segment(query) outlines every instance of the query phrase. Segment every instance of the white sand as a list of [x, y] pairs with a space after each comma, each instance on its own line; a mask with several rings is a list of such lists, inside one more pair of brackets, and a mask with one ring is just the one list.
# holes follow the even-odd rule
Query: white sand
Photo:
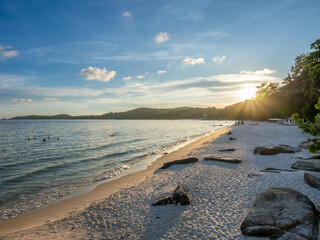
[[[285, 144], [296, 147], [308, 137], [294, 126], [286, 126], [268, 123], [259, 123], [259, 125], [250, 125], [246, 121], [246, 125], [234, 127], [231, 136], [237, 139], [230, 142], [229, 136], [224, 135], [214, 141], [207, 142], [199, 147], [192, 150], [188, 155], [201, 159], [207, 156], [235, 157], [244, 160], [241, 164], [235, 165], [219, 162], [203, 161], [193, 164], [172, 166], [164, 170], [158, 170], [140, 183], [121, 190], [95, 203], [81, 211], [77, 211], [59, 220], [26, 230], [6, 235], [4, 239], [120, 239], [123, 235], [125, 239], [243, 239], [240, 229], [240, 225], [259, 193], [271, 187], [287, 187], [292, 188], [308, 196], [315, 204], [320, 203], [320, 197], [319, 190], [309, 187], [304, 181], [303, 177], [304, 171], [273, 173], [264, 173], [259, 176], [251, 178], [247, 177], [249, 173], [270, 167], [290, 169], [292, 164], [300, 157], [305, 158], [310, 155], [305, 149], [297, 153], [269, 156], [253, 155], [254, 146], [274, 144]], [[191, 204], [187, 206], [172, 205], [154, 207], [150, 205], [160, 198], [172, 192], [178, 183], [183, 185], [191, 199]], [[236, 152], [218, 152], [219, 149], [236, 148]]]

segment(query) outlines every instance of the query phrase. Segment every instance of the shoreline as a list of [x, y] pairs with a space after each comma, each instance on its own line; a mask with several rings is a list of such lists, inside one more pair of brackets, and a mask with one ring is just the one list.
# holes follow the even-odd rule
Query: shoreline
[[189, 144], [167, 154], [162, 156], [154, 161], [151, 165], [147, 166], [147, 169], [141, 170], [140, 171], [128, 174], [101, 184], [96, 186], [91, 192], [69, 198], [47, 206], [23, 215], [18, 216], [11, 219], [5, 220], [0, 222], [0, 236], [2, 236], [24, 230], [39, 226], [58, 220], [71, 214], [83, 210], [88, 207], [93, 203], [100, 201], [123, 189], [138, 185], [147, 178], [153, 175], [154, 171], [161, 167], [163, 163], [174, 160], [180, 159], [186, 157], [189, 153], [207, 142], [212, 142], [220, 136], [231, 129], [233, 127], [227, 127], [227, 128], [205, 135], [199, 139]]

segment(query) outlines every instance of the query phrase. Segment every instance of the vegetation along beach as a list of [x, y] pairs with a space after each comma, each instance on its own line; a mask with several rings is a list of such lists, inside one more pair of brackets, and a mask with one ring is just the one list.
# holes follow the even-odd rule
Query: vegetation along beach
[[320, 29], [320, 3], [314, 0], [254, 1], [145, 1], [101, 1], [59, 1], [0, 1], [0, 239], [247, 239], [320, 240]]

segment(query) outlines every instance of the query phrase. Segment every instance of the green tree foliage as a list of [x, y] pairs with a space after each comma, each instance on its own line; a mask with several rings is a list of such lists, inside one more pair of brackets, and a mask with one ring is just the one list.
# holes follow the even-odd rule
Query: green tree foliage
[[256, 95], [256, 99], [258, 100], [262, 100], [266, 99], [266, 98], [271, 96], [276, 93], [279, 89], [280, 84], [276, 82], [264, 82], [259, 86], [257, 88]]
[[[313, 136], [315, 137], [312, 140], [314, 144], [313, 145], [308, 147], [309, 152], [313, 153], [317, 153], [320, 149], [320, 141], [319, 137], [320, 133], [320, 113], [319, 113], [314, 117], [314, 121], [313, 122], [309, 121], [305, 121], [301, 118], [299, 113], [296, 113], [292, 115], [292, 117], [298, 125], [299, 128], [303, 130], [303, 132], [304, 132]], [[320, 96], [316, 105], [315, 103], [315, 108], [318, 110], [320, 110]]]
[[310, 76], [309, 71], [306, 67], [307, 56], [303, 54], [295, 58], [295, 63], [291, 69], [291, 73], [283, 80], [283, 85], [279, 90], [277, 94], [277, 99], [280, 107], [279, 111], [281, 111], [284, 116], [289, 116], [294, 113], [298, 112], [306, 118], [309, 119], [315, 114], [312, 109], [317, 99], [313, 97], [310, 92]]
[[316, 50], [310, 53], [309, 54], [307, 58], [307, 68], [309, 69], [311, 77], [311, 88], [317, 90], [319, 89], [320, 85], [320, 38], [313, 43], [311, 45], [311, 49], [312, 49]]
[[305, 59], [306, 64], [305, 68], [308, 72], [309, 76], [308, 81], [309, 86], [305, 88], [306, 90], [306, 94], [310, 94], [309, 95], [308, 101], [306, 105], [302, 110], [308, 110], [308, 114], [312, 112], [310, 105], [312, 104], [313, 98], [317, 98], [317, 102], [314, 106], [313, 112], [315, 113], [314, 119], [305, 121], [301, 117], [299, 113], [292, 114], [292, 118], [297, 122], [299, 128], [303, 130], [303, 132], [307, 133], [315, 137], [313, 140], [314, 144], [308, 148], [311, 153], [317, 153], [320, 149], [320, 137], [319, 139], [320, 131], [320, 113], [316, 110], [320, 110], [320, 99], [319, 95], [320, 89], [320, 38], [313, 43], [311, 45], [311, 49], [315, 50], [307, 55]]

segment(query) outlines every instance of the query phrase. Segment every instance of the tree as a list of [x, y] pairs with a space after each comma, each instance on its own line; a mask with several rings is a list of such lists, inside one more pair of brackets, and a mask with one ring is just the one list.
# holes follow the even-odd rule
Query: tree
[[315, 49], [315, 51], [311, 52], [307, 57], [307, 68], [309, 69], [312, 80], [312, 85], [311, 87], [318, 90], [320, 86], [320, 38], [313, 43], [311, 45], [311, 49]]
[[[309, 96], [308, 100], [309, 100], [303, 109], [310, 112], [314, 111], [316, 115], [314, 117], [313, 121], [309, 120], [305, 122], [302, 119], [299, 113], [292, 114], [292, 118], [297, 122], [299, 128], [303, 130], [303, 132], [310, 134], [315, 137], [312, 141], [314, 142], [312, 146], [308, 147], [310, 153], [317, 153], [320, 149], [320, 137], [319, 139], [320, 131], [320, 113], [315, 110], [320, 110], [320, 99], [319, 95], [320, 91], [320, 38], [311, 44], [311, 48], [316, 50], [307, 55], [305, 59], [306, 66], [305, 68], [308, 72], [309, 76], [308, 87], [306, 88], [308, 91], [305, 90]], [[314, 104], [315, 109], [310, 107], [314, 98], [317, 98], [317, 102], [318, 103]]]
[[[303, 130], [302, 131], [315, 137], [315, 138], [312, 139], [313, 143], [313, 145], [309, 146], [308, 149], [310, 153], [317, 153], [320, 149], [320, 137], [319, 139], [320, 131], [320, 113], [317, 114], [314, 118], [314, 122], [308, 121], [304, 122], [303, 120], [298, 113], [296, 113], [292, 115], [292, 117], [298, 125], [299, 128]], [[314, 105], [316, 109], [320, 110], [320, 96], [318, 99], [318, 103]]]
[[256, 99], [259, 100], [265, 99], [265, 98], [270, 96], [277, 92], [279, 89], [279, 83], [275, 82], [264, 82], [259, 86], [257, 88], [256, 95]]

